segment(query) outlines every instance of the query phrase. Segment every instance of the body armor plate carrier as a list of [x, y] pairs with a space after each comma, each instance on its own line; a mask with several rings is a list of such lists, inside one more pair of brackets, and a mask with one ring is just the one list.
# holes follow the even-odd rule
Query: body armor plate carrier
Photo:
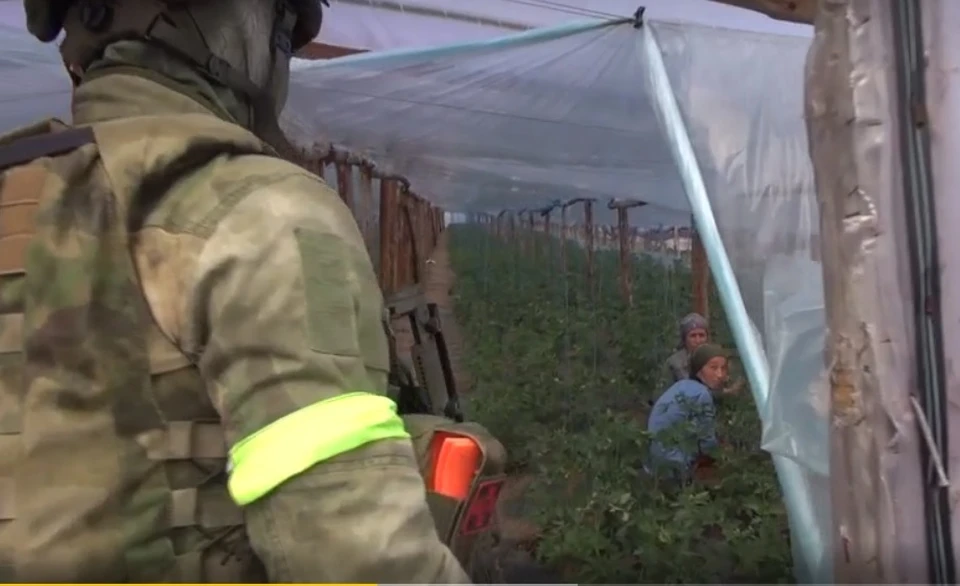
[[[175, 171], [180, 180], [219, 154], [263, 154], [263, 146], [244, 131], [208, 116], [172, 116], [165, 127], [194, 137], [210, 129], [210, 140], [184, 141], [183, 151], [158, 154], [155, 169], [133, 169], [124, 154], [124, 137], [136, 137], [135, 121], [120, 120], [73, 129], [53, 119], [0, 138], [0, 581], [264, 582], [265, 576], [246, 539], [242, 513], [226, 492], [227, 450], [217, 412], [209, 401], [198, 368], [152, 321], [129, 251], [138, 226], [149, 206], [173, 182], [162, 179]], [[443, 380], [449, 401], [436, 410], [436, 382], [430, 392], [392, 364], [395, 394], [415, 446], [422, 473], [429, 482], [438, 438], [454, 436], [474, 440], [480, 453], [466, 498], [453, 498], [428, 490], [428, 497], [440, 535], [476, 579], [477, 546], [496, 532], [491, 512], [502, 483], [506, 455], [501, 444], [479, 425], [462, 422], [451, 377], [428, 370], [449, 361], [441, 337], [439, 346], [420, 348], [420, 380]], [[72, 523], [55, 524], [40, 510], [17, 510], [16, 491], [31, 490], [42, 482], [59, 487]], [[62, 426], [62, 437], [43, 441], [77, 441], [77, 461], [51, 462], [44, 458], [44, 443], [33, 441], [29, 429], [52, 425]], [[31, 532], [44, 531], [42, 547], [50, 552], [45, 564], [15, 563], [17, 544], [36, 543]], [[64, 506], [32, 497], [30, 507]], [[110, 179], [123, 176], [123, 189]], [[40, 529], [30, 519], [45, 519]], [[88, 557], [85, 547], [102, 555]]]

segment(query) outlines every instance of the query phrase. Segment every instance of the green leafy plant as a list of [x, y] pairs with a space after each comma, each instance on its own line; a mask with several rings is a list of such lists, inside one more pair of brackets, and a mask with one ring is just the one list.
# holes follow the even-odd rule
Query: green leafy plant
[[[718, 451], [714, 477], [709, 481], [675, 482], [643, 470], [650, 438], [645, 429], [650, 400], [665, 389], [657, 388], [663, 363], [676, 346], [676, 320], [689, 310], [690, 273], [681, 263], [644, 257], [632, 259], [634, 307], [629, 310], [619, 298], [617, 253], [597, 251], [593, 291], [588, 287], [585, 251], [569, 242], [562, 257], [559, 240], [524, 232], [522, 241], [496, 237], [479, 226], [451, 226], [451, 261], [458, 277], [454, 292], [455, 309], [468, 346], [465, 358], [473, 383], [465, 401], [470, 416], [487, 426], [508, 447], [514, 472], [534, 478], [521, 502], [522, 513], [542, 530], [535, 555], [573, 583], [691, 582], [792, 582], [791, 556], [786, 516], [771, 459], [759, 447], [760, 423], [748, 392], [719, 401], [716, 414], [717, 434], [726, 446]], [[717, 318], [711, 330], [719, 343], [730, 345], [729, 327]]]

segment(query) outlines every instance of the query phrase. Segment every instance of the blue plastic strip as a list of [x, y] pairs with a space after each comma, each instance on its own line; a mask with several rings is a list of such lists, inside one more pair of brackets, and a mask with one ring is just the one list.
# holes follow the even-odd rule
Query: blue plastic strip
[[[769, 394], [769, 372], [764, 352], [752, 328], [733, 269], [722, 242], [697, 159], [674, 93], [656, 37], [647, 24], [643, 36], [643, 52], [649, 72], [653, 102], [672, 150], [715, 281], [738, 348], [741, 354], [759, 412], [763, 413]], [[830, 583], [833, 576], [815, 575], [823, 573], [825, 545], [820, 538], [821, 532], [808, 497], [803, 470], [794, 462], [775, 454], [773, 458], [791, 523], [792, 537], [802, 559], [795, 562], [798, 581], [814, 583]]]
[[597, 29], [633, 21], [630, 19], [600, 20], [577, 21], [555, 27], [537, 28], [496, 38], [424, 48], [400, 49], [359, 53], [328, 60], [311, 61], [305, 65], [297, 67], [296, 71], [305, 71], [343, 67], [353, 67], [370, 64], [378, 66], [396, 61], [405, 61], [411, 58], [422, 60], [451, 57], [464, 53], [493, 49], [501, 50], [526, 45], [540, 43]]

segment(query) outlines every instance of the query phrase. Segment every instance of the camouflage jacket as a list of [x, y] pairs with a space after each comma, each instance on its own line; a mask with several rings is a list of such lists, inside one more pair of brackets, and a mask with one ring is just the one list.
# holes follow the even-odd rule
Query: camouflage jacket
[[[0, 474], [13, 479], [16, 499], [14, 520], [0, 527], [0, 553], [18, 581], [208, 581], [465, 583], [468, 577], [436, 533], [410, 439], [392, 432], [331, 454], [312, 442], [343, 424], [334, 407], [311, 423], [302, 415], [364, 393], [372, 406], [386, 391], [388, 355], [381, 323], [383, 304], [371, 264], [353, 217], [335, 192], [313, 174], [269, 155], [255, 136], [213, 114], [219, 97], [186, 70], [178, 73], [206, 100], [196, 100], [133, 71], [117, 71], [87, 80], [74, 94], [74, 123], [91, 127], [95, 143], [47, 161], [31, 242], [23, 257], [23, 270], [0, 271], [0, 434], [21, 432], [16, 442], [0, 443]], [[258, 463], [260, 474], [239, 457], [254, 439], [263, 445], [280, 420], [290, 422], [284, 444], [245, 457]], [[136, 288], [128, 288], [87, 254], [91, 250], [130, 266]], [[79, 228], [114, 225], [123, 238], [92, 240], [81, 230], [62, 234], [74, 216], [90, 220]], [[256, 494], [239, 502], [235, 481], [242, 465]], [[96, 207], [100, 193], [126, 193], [118, 209]], [[86, 292], [123, 291], [109, 303], [79, 292]], [[231, 464], [230, 497], [226, 487], [226, 458]], [[2, 197], [24, 191], [3, 185]], [[86, 337], [67, 335], [85, 329], [93, 333]], [[149, 320], [137, 321], [140, 306]]]

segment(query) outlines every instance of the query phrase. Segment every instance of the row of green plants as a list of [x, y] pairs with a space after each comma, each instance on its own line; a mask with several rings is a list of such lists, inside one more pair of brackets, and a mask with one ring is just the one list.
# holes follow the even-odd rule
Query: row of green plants
[[[662, 391], [662, 365], [677, 343], [677, 320], [691, 308], [690, 271], [678, 262], [635, 256], [632, 267], [634, 304], [629, 310], [619, 297], [617, 256], [612, 252], [597, 252], [593, 285], [588, 287], [585, 252], [575, 244], [566, 244], [566, 262], [561, 264], [560, 241], [526, 233], [522, 243], [498, 236], [475, 224], [450, 227], [450, 255], [457, 279], [454, 291], [455, 310], [467, 343], [466, 366], [472, 381], [466, 404], [470, 417], [486, 425], [509, 448], [512, 474], [532, 480], [515, 512], [541, 528], [535, 556], [570, 583], [678, 583], [793, 582], [787, 520], [771, 459], [759, 448], [760, 424], [749, 392], [718, 402], [717, 431], [724, 444], [712, 480], [675, 485], [643, 470], [649, 439], [645, 426], [650, 401]], [[722, 318], [712, 320], [714, 340], [729, 344], [729, 330]]]

